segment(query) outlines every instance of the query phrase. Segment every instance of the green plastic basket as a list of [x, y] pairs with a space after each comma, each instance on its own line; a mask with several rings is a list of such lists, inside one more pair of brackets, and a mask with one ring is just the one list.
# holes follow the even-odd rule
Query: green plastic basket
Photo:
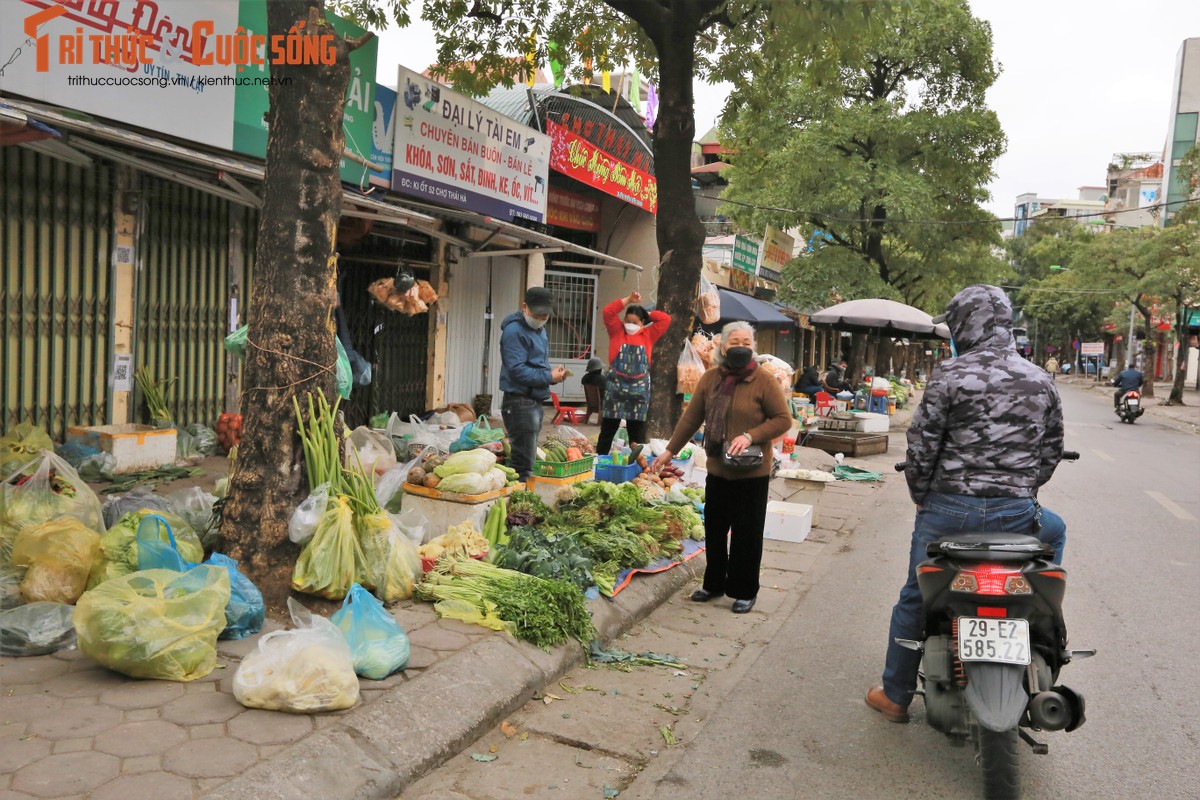
[[537, 477], [557, 477], [561, 478], [573, 476], [592, 471], [595, 459], [595, 455], [589, 455], [583, 458], [567, 462], [554, 462], [535, 459], [533, 471], [533, 475]]

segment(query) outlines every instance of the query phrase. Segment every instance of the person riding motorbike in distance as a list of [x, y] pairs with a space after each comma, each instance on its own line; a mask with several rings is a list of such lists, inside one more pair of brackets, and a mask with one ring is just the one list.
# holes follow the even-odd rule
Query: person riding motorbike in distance
[[1144, 383], [1144, 376], [1142, 372], [1131, 365], [1120, 373], [1111, 381], [1111, 385], [1118, 387], [1114, 395], [1114, 407], [1120, 407], [1120, 403], [1122, 398], [1127, 392], [1140, 390]]

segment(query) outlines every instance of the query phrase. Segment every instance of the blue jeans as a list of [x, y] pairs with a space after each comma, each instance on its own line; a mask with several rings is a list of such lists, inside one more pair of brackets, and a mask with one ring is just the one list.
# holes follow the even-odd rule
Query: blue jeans
[[1054, 547], [1056, 563], [1061, 563], [1066, 539], [1066, 528], [1061, 516], [1039, 506], [1032, 498], [993, 498], [931, 493], [917, 512], [911, 543], [907, 580], [892, 611], [883, 681], [884, 692], [892, 702], [907, 708], [916, 690], [921, 654], [896, 644], [895, 638], [921, 641], [924, 635], [923, 602], [916, 576], [917, 565], [928, 559], [926, 549], [928, 544], [946, 535], [970, 532], [994, 532], [1027, 533]]
[[541, 402], [528, 398], [505, 394], [501, 408], [502, 417], [511, 448], [508, 466], [517, 472], [521, 481], [526, 481], [531, 473], [536, 452], [537, 440], [543, 422], [544, 410]]

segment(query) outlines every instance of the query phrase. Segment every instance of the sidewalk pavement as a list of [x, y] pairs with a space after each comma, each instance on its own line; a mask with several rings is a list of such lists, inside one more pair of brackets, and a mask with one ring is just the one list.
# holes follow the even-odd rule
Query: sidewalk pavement
[[[319, 715], [295, 715], [243, 708], [232, 696], [232, 679], [241, 658], [254, 650], [260, 637], [218, 642], [217, 670], [192, 683], [136, 680], [105, 670], [74, 649], [40, 657], [0, 658], [0, 799], [57, 798], [188, 800], [199, 797], [234, 800], [321, 800], [389, 798], [461, 750], [523, 704], [546, 683], [556, 680], [583, 661], [581, 648], [561, 645], [550, 653], [481, 627], [437, 618], [431, 605], [407, 600], [390, 609], [413, 644], [408, 669], [383, 681], [361, 680], [362, 702], [352, 710]], [[664, 573], [639, 577], [614, 599], [595, 599], [589, 603], [601, 641], [610, 642], [704, 573], [704, 555]], [[843, 506], [853, 498], [869, 494], [878, 484], [837, 484], [822, 497], [821, 529], [814, 530], [810, 538], [817, 543], [852, 527], [854, 514]], [[854, 460], [855, 464], [886, 473], [898, 446], [903, 453], [903, 433], [893, 431], [891, 453]], [[832, 457], [806, 447], [804, 465], [830, 467]], [[269, 620], [262, 633], [283, 627]], [[179, 482], [159, 489], [164, 492], [181, 487]], [[220, 460], [207, 463], [211, 473]]]
[[[1155, 397], [1145, 399], [1143, 405], [1148, 416], [1170, 427], [1189, 433], [1200, 433], [1200, 391], [1192, 387], [1184, 387], [1184, 405], [1165, 405], [1169, 397], [1172, 385], [1168, 382], [1158, 381], [1154, 387]], [[1104, 380], [1100, 382], [1080, 376], [1058, 376], [1058, 382], [1089, 391], [1103, 396], [1111, 403], [1116, 390]]]

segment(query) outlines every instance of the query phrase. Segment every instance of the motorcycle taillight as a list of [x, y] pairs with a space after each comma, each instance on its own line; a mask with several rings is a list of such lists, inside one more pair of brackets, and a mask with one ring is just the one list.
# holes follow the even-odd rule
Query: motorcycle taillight
[[1136, 391], [1131, 391], [1126, 394], [1127, 399], [1136, 399], [1140, 398], [1140, 393]]
[[1001, 596], [1011, 594], [1031, 594], [1031, 588], [1020, 569], [1003, 564], [990, 562], [966, 565], [961, 569], [950, 585], [950, 591], [987, 595]]

